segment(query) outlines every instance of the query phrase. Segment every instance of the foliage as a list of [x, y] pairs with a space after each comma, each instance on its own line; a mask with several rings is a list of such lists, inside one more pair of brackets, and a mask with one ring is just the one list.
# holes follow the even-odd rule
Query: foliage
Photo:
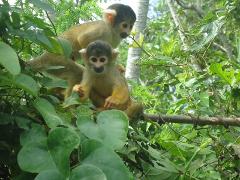
[[[33, 72], [25, 66], [25, 61], [45, 50], [63, 55], [69, 56], [71, 49], [69, 43], [55, 36], [80, 20], [91, 20], [99, 18], [100, 11], [95, 1], [82, 1], [77, 5], [72, 1], [38, 1], [34, 0], [26, 1], [19, 1], [14, 5], [10, 5], [4, 0], [0, 3], [0, 141], [0, 178], [10, 179], [72, 179], [136, 179], [238, 179], [240, 166], [239, 162], [240, 129], [235, 127], [197, 127], [189, 125], [170, 124], [162, 126], [153, 122], [146, 122], [140, 121], [129, 122], [125, 114], [117, 110], [113, 110], [95, 113], [89, 109], [90, 103], [82, 104], [78, 103], [78, 97], [74, 93], [64, 104], [50, 89], [54, 87], [65, 87], [65, 82], [53, 79], [44, 74]], [[133, 95], [145, 104], [146, 112], [172, 114], [185, 114], [207, 116], [223, 116], [234, 115], [239, 116], [239, 65], [240, 51], [238, 6], [240, 1], [236, 0], [223, 0], [219, 1], [209, 1], [199, 5], [202, 9], [203, 16], [199, 17], [192, 9], [185, 9], [175, 3], [175, 7], [185, 30], [189, 46], [187, 50], [182, 50], [182, 45], [167, 7], [164, 1], [159, 1], [159, 5], [155, 7], [155, 11], [162, 14], [150, 20], [143, 41], [144, 49], [153, 56], [144, 55], [141, 60], [142, 86], [132, 84]], [[202, 71], [195, 71], [192, 61], [193, 56], [197, 58], [197, 62], [202, 67]], [[121, 45], [121, 57], [126, 57], [127, 45]], [[224, 47], [231, 47], [229, 52], [222, 49], [215, 43]]]

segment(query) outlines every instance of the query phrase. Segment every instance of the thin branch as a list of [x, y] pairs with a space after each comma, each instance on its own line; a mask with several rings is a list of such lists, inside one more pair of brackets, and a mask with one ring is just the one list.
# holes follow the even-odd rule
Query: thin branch
[[150, 57], [153, 57], [153, 55], [148, 52], [137, 42], [133, 36], [130, 36], [130, 37], [137, 45], [142, 51]]
[[158, 124], [171, 123], [181, 123], [186, 124], [201, 125], [222, 125], [227, 127], [228, 126], [239, 126], [240, 128], [240, 118], [238, 117], [231, 117], [233, 118], [227, 117], [194, 117], [179, 115], [160, 115], [146, 114], [144, 115], [145, 119], [149, 119], [158, 123]]
[[184, 9], [188, 9], [192, 10], [196, 12], [201, 19], [203, 16], [203, 11], [195, 6], [194, 4], [190, 4], [188, 5], [182, 1], [180, 0], [176, 0], [177, 4], [179, 5]]
[[47, 11], [45, 11], [46, 14], [48, 19], [50, 22], [54, 30], [55, 35], [57, 36], [57, 33], [56, 28], [49, 15]]

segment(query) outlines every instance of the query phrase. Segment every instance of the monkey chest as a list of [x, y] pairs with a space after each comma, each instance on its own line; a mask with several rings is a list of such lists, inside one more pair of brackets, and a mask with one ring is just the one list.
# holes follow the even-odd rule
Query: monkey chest
[[96, 79], [92, 88], [93, 93], [96, 93], [100, 96], [104, 98], [108, 98], [107, 97], [111, 96], [113, 89], [113, 83], [109, 82], [99, 79], [97, 81]]

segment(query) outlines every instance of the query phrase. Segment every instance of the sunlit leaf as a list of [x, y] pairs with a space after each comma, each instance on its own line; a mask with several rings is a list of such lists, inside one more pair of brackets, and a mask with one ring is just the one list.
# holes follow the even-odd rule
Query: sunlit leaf
[[15, 75], [19, 74], [21, 70], [18, 58], [16, 52], [8, 45], [2, 42], [0, 42], [0, 64], [8, 70], [11, 74]]

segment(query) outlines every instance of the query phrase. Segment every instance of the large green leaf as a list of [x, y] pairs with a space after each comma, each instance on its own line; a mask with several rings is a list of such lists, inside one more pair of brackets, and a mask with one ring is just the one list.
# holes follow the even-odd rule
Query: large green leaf
[[91, 164], [97, 167], [103, 171], [106, 176], [108, 180], [115, 180], [117, 179], [122, 180], [126, 180], [133, 179], [132, 175], [124, 164], [120, 157], [111, 149], [108, 148], [101, 143], [95, 140], [88, 140], [83, 143], [82, 149], [83, 155], [83, 164]]
[[64, 176], [64, 177], [68, 177], [70, 173], [69, 157], [70, 157], [71, 152], [78, 146], [80, 142], [80, 138], [77, 133], [73, 130], [72, 129], [59, 127], [60, 128], [56, 128], [51, 131], [50, 132], [48, 138], [48, 144], [49, 150], [56, 165], [59, 170]]
[[15, 75], [19, 74], [21, 70], [18, 58], [16, 52], [8, 45], [2, 42], [0, 42], [0, 64], [4, 66], [11, 74]]
[[79, 179], [84, 180], [107, 180], [106, 176], [105, 175], [102, 171], [102, 170], [95, 166], [88, 164], [84, 164], [82, 165], [77, 167], [73, 169], [71, 173], [70, 180], [81, 180]]
[[35, 180], [65, 180], [65, 178], [58, 172], [60, 171], [54, 170], [48, 170], [40, 172], [36, 177]]
[[92, 119], [82, 118], [81, 114], [80, 116], [79, 114], [77, 121], [77, 125], [81, 132], [89, 138], [91, 139], [95, 139], [102, 142], [105, 145], [113, 149], [119, 149], [123, 147], [127, 139], [128, 125], [128, 119], [126, 115], [121, 111], [117, 110], [107, 110], [109, 111], [104, 111], [100, 113], [97, 117], [97, 120], [95, 124], [94, 120], [90, 120]]
[[40, 112], [43, 117], [45, 121], [48, 126], [48, 127], [53, 128], [61, 124], [62, 124], [63, 121], [62, 120], [58, 115], [55, 110], [54, 106], [48, 101], [47, 100], [42, 98], [39, 98], [34, 101], [34, 107]]
[[23, 146], [30, 143], [46, 143], [47, 137], [46, 131], [45, 131], [44, 127], [38, 124], [34, 124], [33, 122], [32, 126], [33, 127], [29, 130], [24, 131], [21, 135], [20, 138], [20, 144]]
[[47, 148], [46, 141], [44, 145], [44, 143], [37, 143], [33, 142], [35, 143], [29, 143], [22, 147], [22, 148], [18, 154], [17, 158], [20, 168], [25, 171], [34, 173], [38, 173], [45, 170], [56, 169], [56, 167]]
[[15, 85], [21, 88], [30, 94], [34, 96], [37, 96], [39, 91], [39, 87], [35, 80], [31, 77], [27, 75], [23, 74], [21, 74], [17, 75], [14, 79], [14, 84], [17, 84]]

